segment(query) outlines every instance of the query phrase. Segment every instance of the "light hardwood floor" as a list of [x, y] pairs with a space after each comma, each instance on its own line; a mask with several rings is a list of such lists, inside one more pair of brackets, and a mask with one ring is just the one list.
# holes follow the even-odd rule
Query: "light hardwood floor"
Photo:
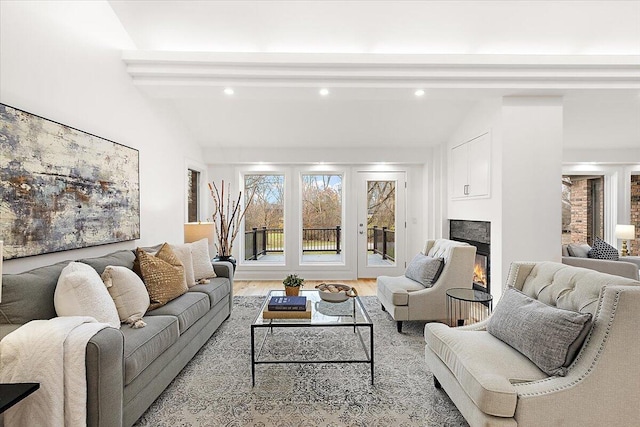
[[[252, 280], [250, 281], [234, 281], [234, 295], [243, 296], [266, 296], [271, 289], [283, 289], [283, 285], [281, 281], [262, 281]], [[376, 279], [359, 279], [357, 280], [332, 280], [328, 281], [314, 280], [305, 280], [303, 289], [314, 289], [316, 285], [323, 283], [342, 283], [354, 287], [360, 296], [376, 296]]]

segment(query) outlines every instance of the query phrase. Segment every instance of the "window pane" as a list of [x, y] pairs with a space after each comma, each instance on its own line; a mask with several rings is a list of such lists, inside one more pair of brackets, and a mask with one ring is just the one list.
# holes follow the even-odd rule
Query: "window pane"
[[199, 184], [200, 172], [188, 169], [188, 189], [187, 193], [188, 201], [188, 215], [187, 222], [196, 222], [199, 220], [198, 216], [199, 194]]
[[342, 237], [341, 233], [342, 227], [342, 175], [328, 174], [302, 174], [302, 262], [342, 262]]
[[253, 174], [244, 176], [245, 193], [245, 206], [251, 198], [251, 201], [246, 211], [245, 219], [244, 261], [284, 263], [284, 175], [275, 175]]
[[395, 258], [396, 187], [396, 181], [368, 181], [367, 184], [367, 238], [368, 242], [367, 247], [368, 251], [367, 260], [368, 265], [377, 265], [394, 264]]

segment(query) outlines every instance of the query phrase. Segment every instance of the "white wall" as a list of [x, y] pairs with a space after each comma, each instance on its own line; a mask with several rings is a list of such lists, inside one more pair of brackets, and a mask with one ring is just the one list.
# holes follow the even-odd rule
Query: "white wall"
[[121, 49], [132, 48], [131, 43], [107, 2], [2, 2], [0, 4], [0, 102], [120, 143], [140, 150], [141, 236], [139, 241], [122, 243], [8, 261], [4, 263], [4, 273], [17, 272], [62, 260], [101, 255], [116, 250], [166, 241], [183, 242], [185, 190], [185, 158], [202, 159], [202, 151], [192, 143], [183, 130], [171, 127], [166, 117], [167, 111], [151, 105], [133, 86], [121, 58]]
[[451, 188], [451, 168], [449, 152], [451, 148], [485, 133], [489, 132], [491, 140], [491, 163], [490, 196], [486, 198], [473, 198], [466, 200], [452, 200], [446, 192], [444, 196], [444, 204], [447, 208], [447, 213], [442, 224], [442, 235], [448, 236], [449, 219], [458, 219], [484, 221], [491, 221], [491, 281], [492, 293], [497, 300], [503, 282], [502, 265], [502, 241], [501, 237], [502, 211], [502, 103], [500, 98], [492, 98], [478, 103], [470, 112], [443, 148], [442, 156], [447, 160], [447, 169], [443, 171], [443, 179], [449, 183], [448, 187]]
[[502, 249], [502, 278], [506, 278], [511, 263], [515, 261], [561, 261], [561, 186], [562, 166], [563, 110], [562, 99], [558, 97], [505, 97], [503, 101], [502, 116], [502, 151], [503, 155], [502, 168], [502, 220], [501, 227]]
[[[511, 262], [520, 261], [560, 260], [561, 197], [559, 184], [562, 170], [562, 103], [558, 97], [506, 97], [502, 99], [490, 99], [480, 103], [472, 110], [446, 145], [446, 156], [452, 147], [487, 132], [491, 134], [491, 180], [489, 197], [464, 200], [448, 200], [448, 219], [481, 220], [491, 222], [491, 287], [495, 300], [499, 299]], [[448, 172], [449, 184], [452, 177]]]

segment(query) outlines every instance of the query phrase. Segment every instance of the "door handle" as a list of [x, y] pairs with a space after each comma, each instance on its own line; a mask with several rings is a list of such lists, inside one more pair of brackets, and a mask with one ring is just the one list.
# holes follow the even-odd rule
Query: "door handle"
[[364, 231], [359, 231], [359, 234], [364, 234]]

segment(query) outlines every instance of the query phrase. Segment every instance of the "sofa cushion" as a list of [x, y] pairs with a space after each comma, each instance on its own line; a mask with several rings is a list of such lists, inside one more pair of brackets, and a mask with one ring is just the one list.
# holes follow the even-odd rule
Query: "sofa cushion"
[[184, 275], [184, 268], [179, 260], [173, 253], [168, 244], [164, 244], [155, 256], [141, 249], [137, 249], [137, 255], [143, 280], [148, 291], [151, 303], [148, 310], [153, 310], [161, 306], [183, 294], [188, 290]]
[[212, 265], [208, 247], [208, 239], [204, 238], [190, 244], [191, 248], [193, 265], [195, 280], [206, 279], [217, 276]]
[[129, 384], [160, 355], [178, 340], [179, 336], [179, 328], [177, 318], [172, 316], [145, 316], [144, 320], [147, 325], [146, 327], [136, 329], [125, 326], [120, 329], [124, 336], [124, 355], [125, 385]]
[[517, 394], [512, 384], [543, 379], [548, 377], [526, 357], [508, 345], [484, 331], [475, 331], [463, 330], [438, 323], [430, 323], [425, 326], [425, 338], [427, 346], [435, 353], [450, 370], [470, 398], [481, 411], [487, 414], [502, 417], [514, 417], [517, 401]]
[[120, 327], [120, 319], [114, 302], [97, 272], [91, 266], [78, 262], [71, 262], [61, 271], [54, 294], [54, 305], [58, 316], [89, 316], [116, 329]]
[[206, 284], [201, 284], [193, 286], [188, 290], [191, 292], [198, 292], [203, 293], [208, 295], [210, 304], [210, 308], [212, 308], [219, 302], [230, 294], [230, 283], [228, 279], [223, 277], [217, 277], [210, 280], [210, 283]]
[[107, 266], [104, 271], [101, 277], [108, 291], [116, 306], [117, 311], [121, 321], [134, 327], [144, 327], [145, 323], [142, 319], [150, 304], [149, 296], [146, 287], [138, 275], [128, 268], [120, 266]]
[[383, 295], [386, 300], [391, 301], [392, 304], [396, 306], [404, 306], [408, 305], [408, 293], [426, 289], [421, 284], [404, 276], [393, 277], [389, 276], [379, 276], [377, 280], [378, 286], [378, 292]]
[[487, 326], [487, 331], [494, 336], [521, 352], [537, 365], [541, 370], [549, 375], [565, 376], [567, 367], [571, 362], [586, 336], [583, 332], [590, 325], [591, 313], [581, 313], [560, 309], [547, 305], [528, 296], [513, 288], [507, 288], [503, 294]]
[[209, 311], [210, 306], [209, 297], [205, 294], [198, 292], [188, 292], [177, 298], [171, 301], [165, 305], [148, 313], [145, 319], [154, 316], [166, 316], [168, 315], [177, 317], [179, 325], [179, 333], [182, 334], [191, 326]]
[[191, 251], [191, 245], [189, 244], [176, 245], [172, 244], [170, 246], [175, 255], [180, 261], [184, 267], [184, 271], [185, 281], [188, 287], [193, 287], [196, 283], [194, 272], [192, 252]]
[[32, 320], [46, 320], [57, 316], [54, 304], [54, 294], [58, 278], [63, 269], [68, 265], [69, 260], [52, 265], [38, 268], [18, 274], [2, 274], [2, 301], [0, 305], [0, 323], [9, 324], [24, 324]]
[[404, 275], [408, 278], [418, 282], [425, 287], [431, 287], [437, 280], [444, 266], [444, 258], [433, 258], [420, 253], [418, 253], [411, 261], [407, 267]]
[[113, 266], [120, 266], [132, 269], [135, 258], [135, 255], [129, 250], [120, 250], [101, 257], [79, 259], [78, 261], [91, 266], [101, 275], [106, 267], [110, 265]]
[[617, 249], [600, 239], [601, 238], [595, 237], [593, 246], [588, 253], [588, 257], [592, 258], [610, 260], [619, 260], [619, 254]]
[[576, 257], [587, 258], [588, 254], [592, 247], [585, 243], [583, 244], [571, 244], [567, 245], [567, 249], [569, 257], [570, 256]]

